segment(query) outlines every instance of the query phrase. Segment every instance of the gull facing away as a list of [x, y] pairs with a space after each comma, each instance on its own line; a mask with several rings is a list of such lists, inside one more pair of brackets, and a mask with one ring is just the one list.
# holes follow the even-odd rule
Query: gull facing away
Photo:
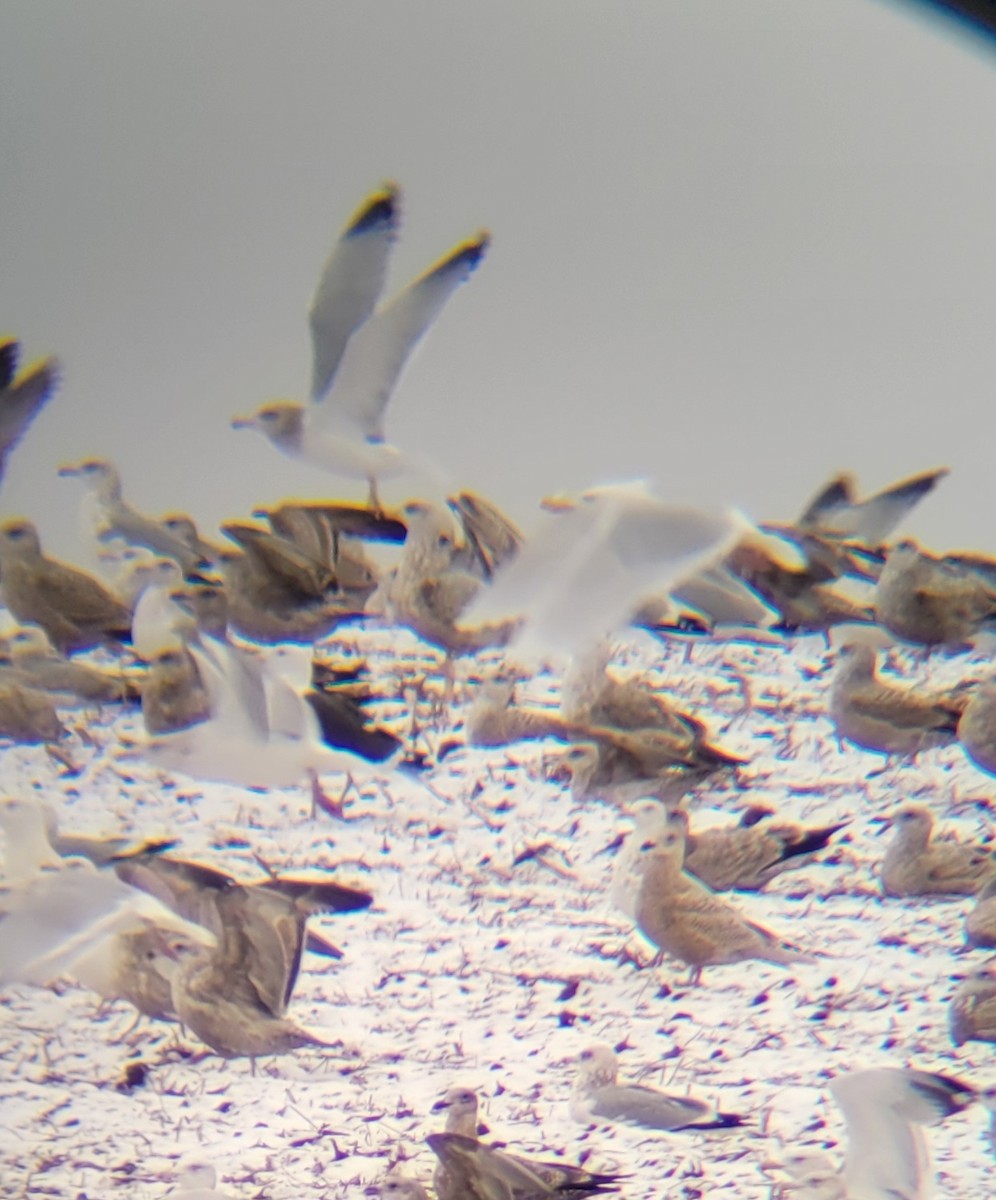
[[840, 1076], [829, 1087], [844, 1116], [849, 1136], [843, 1175], [846, 1200], [926, 1200], [933, 1193], [929, 1155], [923, 1129], [963, 1110], [977, 1098], [974, 1089], [951, 1077], [912, 1069], [873, 1068]]
[[410, 465], [399, 449], [385, 441], [383, 416], [408, 359], [457, 287], [468, 279], [488, 248], [487, 233], [458, 244], [441, 260], [376, 311], [375, 306], [383, 288], [399, 219], [398, 190], [387, 184], [364, 203], [345, 228], [324, 267], [309, 313], [313, 348], [311, 404], [277, 403], [264, 406], [250, 416], [234, 418], [232, 428], [255, 428], [288, 456], [301, 458], [335, 474], [368, 480], [371, 504], [378, 508], [377, 480], [404, 472]]
[[524, 615], [524, 627], [512, 643], [512, 652], [522, 655], [576, 654], [625, 623], [644, 598], [664, 591], [723, 557], [749, 526], [733, 511], [714, 513], [662, 504], [642, 482], [612, 485], [588, 490], [572, 508], [553, 514], [461, 615], [462, 624], [477, 625]]
[[577, 1057], [578, 1071], [571, 1094], [570, 1111], [573, 1119], [586, 1124], [612, 1123], [670, 1132], [695, 1131], [736, 1127], [744, 1123], [740, 1115], [724, 1113], [704, 1101], [639, 1085], [624, 1085], [616, 1083], [618, 1062], [614, 1050], [606, 1044], [596, 1044], [583, 1050]]

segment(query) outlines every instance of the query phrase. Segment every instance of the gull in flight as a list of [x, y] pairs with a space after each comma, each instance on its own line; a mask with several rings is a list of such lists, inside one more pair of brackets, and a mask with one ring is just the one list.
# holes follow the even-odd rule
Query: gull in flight
[[56, 389], [59, 379], [58, 365], [54, 359], [46, 358], [17, 375], [20, 345], [16, 338], [3, 336], [0, 340], [0, 480], [3, 479], [9, 457], [37, 415]]
[[524, 628], [512, 642], [512, 651], [521, 655], [577, 654], [623, 624], [647, 596], [663, 592], [722, 558], [750, 526], [735, 512], [713, 513], [665, 504], [652, 495], [645, 483], [634, 482], [593, 488], [583, 494], [578, 503], [552, 516], [461, 614], [463, 624], [484, 624], [523, 614]]
[[250, 416], [234, 418], [232, 428], [255, 428], [282, 451], [337, 474], [368, 480], [371, 505], [379, 510], [377, 480], [404, 472], [411, 465], [398, 448], [384, 441], [385, 410], [410, 355], [458, 286], [467, 280], [484, 255], [489, 239], [485, 232], [456, 246], [432, 267], [378, 309], [377, 302], [383, 289], [399, 219], [399, 195], [394, 185], [386, 185], [367, 200], [344, 229], [324, 267], [309, 311], [314, 361], [310, 405], [282, 402], [264, 405]]

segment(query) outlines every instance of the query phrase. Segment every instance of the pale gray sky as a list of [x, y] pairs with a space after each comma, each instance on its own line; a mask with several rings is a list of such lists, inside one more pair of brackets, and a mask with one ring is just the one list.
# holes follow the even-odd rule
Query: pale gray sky
[[58, 462], [100, 453], [118, 460], [132, 502], [154, 512], [186, 506], [208, 524], [284, 494], [362, 494], [363, 488], [289, 463], [255, 435], [230, 431], [229, 416], [277, 396], [303, 397], [310, 371], [306, 308], [321, 265], [343, 223], [372, 187], [391, 177], [404, 189], [404, 223], [392, 284], [399, 287], [457, 241], [485, 225], [495, 238], [486, 262], [453, 300], [403, 379], [388, 419], [388, 436], [525, 517], [542, 493], [639, 475], [655, 479], [664, 498], [738, 504], [756, 518], [790, 517], [830, 471], [849, 466], [869, 487], [944, 462], [954, 471], [912, 526], [933, 545], [996, 548], [993, 371], [996, 349], [996, 55], [918, 10], [880, 0], [481, 0], [262, 3], [250, 1], [6, 0], [0, 11], [0, 328], [21, 335], [29, 358], [53, 351], [65, 362], [65, 385], [12, 460], [1, 511], [34, 516], [53, 551], [73, 551], [79, 485], [54, 477]]

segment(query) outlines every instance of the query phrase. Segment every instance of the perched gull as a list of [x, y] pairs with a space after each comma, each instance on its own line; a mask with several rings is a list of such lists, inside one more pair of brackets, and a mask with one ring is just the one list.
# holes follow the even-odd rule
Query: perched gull
[[138, 699], [141, 691], [139, 679], [133, 674], [118, 670], [105, 670], [87, 663], [71, 660], [57, 652], [42, 629], [34, 624], [17, 628], [7, 636], [6, 641], [15, 678], [27, 686], [59, 697], [62, 704], [118, 702]]
[[193, 656], [186, 647], [178, 647], [161, 651], [151, 662], [142, 689], [141, 697], [143, 721], [147, 734], [153, 737], [189, 728], [210, 718], [210, 700]]
[[922, 1126], [933, 1125], [965, 1108], [976, 1099], [974, 1089], [946, 1076], [910, 1069], [872, 1068], [837, 1077], [829, 1089], [843, 1113], [847, 1127], [848, 1143], [843, 1174], [846, 1200], [925, 1200], [932, 1194], [930, 1161]]
[[[471, 1153], [466, 1142], [477, 1141], [478, 1133], [477, 1117], [478, 1097], [473, 1089], [458, 1086], [450, 1089], [433, 1106], [433, 1112], [446, 1112], [446, 1126], [440, 1142], [433, 1147], [440, 1160], [434, 1176], [434, 1185], [438, 1200], [459, 1200], [464, 1194], [464, 1174], [468, 1161], [461, 1152]], [[607, 1174], [594, 1174], [580, 1167], [556, 1161], [538, 1161], [503, 1151], [482, 1147], [485, 1152], [477, 1161], [482, 1170], [486, 1171], [504, 1161], [511, 1163], [513, 1172], [508, 1181], [512, 1187], [512, 1194], [520, 1200], [535, 1194], [534, 1176], [542, 1182], [540, 1193], [567, 1192], [580, 1196], [617, 1190], [614, 1185], [620, 1177]], [[526, 1172], [524, 1178], [516, 1180], [514, 1170]]]
[[595, 1044], [581, 1051], [578, 1057], [578, 1071], [571, 1094], [570, 1111], [574, 1120], [587, 1124], [604, 1123], [633, 1125], [643, 1128], [674, 1132], [729, 1128], [741, 1125], [744, 1119], [738, 1115], [725, 1113], [704, 1101], [639, 1085], [617, 1084], [618, 1061], [614, 1050], [606, 1044]]
[[957, 725], [957, 738], [968, 757], [975, 766], [991, 775], [996, 775], [996, 679], [985, 679], [972, 689]]
[[951, 998], [949, 1013], [949, 1028], [952, 1042], [959, 1047], [970, 1041], [982, 1041], [996, 1043], [996, 963], [990, 962], [967, 976], [957, 987]]
[[156, 554], [174, 559], [185, 571], [193, 570], [201, 560], [201, 555], [161, 522], [138, 511], [124, 499], [120, 475], [114, 463], [104, 459], [89, 459], [77, 464], [68, 464], [59, 468], [59, 476], [80, 478], [87, 488], [81, 508], [82, 524], [87, 527], [87, 533], [101, 543], [113, 537], [120, 537], [130, 545], [146, 548]]
[[884, 894], [899, 897], [926, 895], [974, 895], [990, 880], [996, 879], [996, 854], [993, 846], [979, 846], [960, 842], [951, 837], [932, 838], [933, 817], [927, 806], [910, 804], [897, 809], [888, 820], [894, 831], [892, 840], [882, 861], [879, 873]]
[[90, 574], [43, 555], [36, 527], [28, 520], [16, 518], [0, 523], [0, 593], [8, 609], [20, 622], [39, 624], [58, 649], [66, 653], [86, 649], [109, 640], [129, 640], [131, 617], [129, 609]]
[[817, 827], [808, 827], [769, 819], [774, 815], [771, 809], [759, 805], [746, 809], [739, 823], [695, 831], [690, 830], [688, 814], [682, 809], [671, 810], [667, 820], [683, 829], [686, 841], [684, 869], [715, 891], [741, 890], [760, 891], [777, 875], [810, 862], [814, 854], [826, 847], [831, 837], [845, 826], [847, 822]]
[[941, 645], [957, 648], [966, 645], [986, 621], [996, 618], [996, 588], [978, 572], [962, 564], [938, 558], [920, 550], [914, 541], [906, 540], [890, 548], [875, 593], [874, 603], [876, 620], [897, 637], [909, 642], [928, 646]]
[[692, 968], [690, 983], [698, 982], [703, 967], [759, 959], [782, 965], [812, 959], [765, 928], [748, 920], [732, 905], [715, 895], [706, 887], [683, 870], [684, 838], [682, 832], [669, 825], [665, 831], [643, 843], [640, 854], [644, 857], [636, 913], [637, 927], [662, 953], [679, 959]]
[[978, 892], [976, 905], [965, 917], [965, 938], [968, 945], [979, 948], [996, 948], [996, 876], [992, 876]]
[[387, 186], [369, 198], [346, 226], [324, 268], [309, 312], [314, 356], [310, 406], [288, 403], [267, 404], [251, 416], [233, 419], [233, 428], [254, 427], [285, 453], [319, 465], [336, 474], [367, 479], [373, 505], [378, 508], [377, 481], [408, 469], [403, 453], [384, 440], [384, 415], [399, 378], [414, 348], [436, 319], [455, 288], [467, 280], [484, 255], [489, 240], [486, 233], [458, 245], [441, 260], [376, 311], [398, 225], [398, 195], [394, 186]]
[[51, 695], [34, 687], [27, 686], [14, 679], [0, 678], [0, 736], [25, 744], [53, 743], [59, 740], [66, 731], [60, 720]]
[[0, 482], [4, 476], [10, 455], [44, 405], [55, 391], [59, 378], [57, 362], [51, 358], [42, 360], [17, 376], [17, 371], [20, 348], [18, 339], [3, 336], [0, 340]]
[[641, 482], [590, 489], [572, 508], [552, 515], [460, 617], [463, 624], [481, 624], [523, 615], [526, 622], [511, 649], [523, 655], [576, 654], [624, 624], [645, 597], [665, 590], [723, 557], [748, 526], [743, 518], [732, 512], [714, 514], [662, 504]]
[[860, 642], [842, 646], [831, 687], [830, 712], [838, 738], [847, 740], [864, 749], [890, 756], [914, 756], [920, 751], [949, 744], [955, 740], [960, 712], [966, 702], [964, 697], [925, 694], [921, 689], [895, 686], [882, 680], [876, 673], [876, 652], [872, 646]]

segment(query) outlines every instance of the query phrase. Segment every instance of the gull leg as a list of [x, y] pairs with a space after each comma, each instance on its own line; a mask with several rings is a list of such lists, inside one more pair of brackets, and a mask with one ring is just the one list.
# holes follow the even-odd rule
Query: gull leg
[[311, 798], [312, 802], [310, 815], [312, 820], [316, 819], [318, 809], [339, 820], [347, 820], [344, 808], [346, 798], [351, 790], [356, 792], [359, 797], [359, 790], [348, 772], [345, 776], [345, 784], [338, 798], [333, 800], [322, 787], [317, 772], [309, 770], [309, 775], [311, 783]]
[[376, 479], [374, 476], [368, 476], [368, 505], [378, 517], [383, 515], [383, 510], [379, 496]]

